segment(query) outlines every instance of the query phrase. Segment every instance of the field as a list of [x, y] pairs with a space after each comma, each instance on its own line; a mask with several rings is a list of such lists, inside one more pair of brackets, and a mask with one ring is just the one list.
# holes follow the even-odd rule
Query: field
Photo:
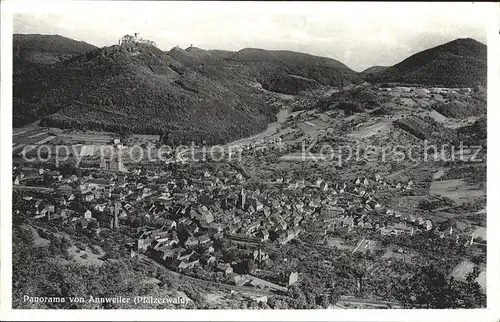
[[161, 136], [157, 135], [133, 134], [124, 142], [123, 143], [127, 145], [139, 145], [159, 142]]
[[448, 121], [448, 118], [445, 116], [434, 110], [430, 110], [432, 111], [426, 111], [421, 114], [427, 115], [431, 117], [436, 121], [440, 123], [444, 123]]
[[478, 184], [469, 184], [463, 179], [456, 179], [450, 180], [436, 181], [432, 182], [430, 189], [430, 193], [439, 196], [448, 198], [452, 200], [456, 203], [460, 205], [466, 202], [473, 200], [477, 198], [486, 196], [486, 192], [480, 188]]
[[326, 241], [328, 246], [330, 247], [339, 249], [344, 250], [353, 250], [354, 248], [353, 246], [347, 245], [345, 244], [343, 239], [339, 238], [327, 237]]
[[58, 142], [63, 143], [73, 144], [77, 143], [94, 144], [107, 144], [111, 142], [116, 136], [111, 133], [88, 132], [82, 133], [84, 132], [73, 132], [75, 131], [67, 132], [66, 131], [61, 133], [57, 135]]
[[38, 246], [46, 246], [50, 244], [50, 240], [43, 238], [39, 235], [38, 231], [33, 227], [29, 225], [25, 225], [24, 228], [26, 228], [30, 229], [33, 234], [34, 242], [35, 245]]
[[390, 127], [389, 127], [391, 123], [390, 121], [384, 120], [371, 125], [365, 127], [361, 127], [354, 131], [348, 134], [350, 137], [358, 139], [367, 138], [376, 135], [384, 135], [389, 133], [390, 131]]
[[103, 260], [99, 259], [100, 255], [95, 254], [90, 251], [91, 250], [86, 249], [84, 250], [80, 250], [77, 246], [73, 245], [67, 249], [72, 261], [78, 262], [79, 264], [88, 265], [103, 265]]
[[13, 143], [16, 144], [32, 145], [33, 144], [44, 144], [53, 140], [57, 137], [51, 134], [47, 129], [37, 128], [32, 128], [21, 131], [19, 129], [15, 129], [13, 133]]
[[297, 124], [297, 125], [304, 133], [307, 137], [317, 138], [320, 130], [326, 130], [329, 126], [329, 124], [325, 122], [318, 118], [315, 119], [306, 121], [302, 123]]
[[475, 265], [471, 262], [470, 261], [464, 260], [454, 268], [450, 275], [454, 277], [455, 279], [462, 280], [462, 281], [466, 279], [467, 275], [473, 271]]
[[[99, 147], [107, 145], [111, 145], [113, 140], [119, 137], [117, 134], [107, 132], [87, 131], [65, 130], [50, 128], [39, 127], [38, 125], [30, 125], [29, 127], [23, 128], [14, 128], [13, 135], [12, 151], [13, 155], [21, 156], [24, 152], [30, 159], [38, 154], [38, 148], [43, 145], [45, 146], [40, 152], [50, 153], [50, 155], [68, 156], [72, 157], [77, 156], [95, 156], [99, 151]], [[123, 143], [130, 146], [139, 145], [143, 146], [158, 143], [160, 138], [159, 135], [149, 135], [133, 134]], [[137, 148], [137, 153], [133, 153], [133, 157], [137, 158], [139, 152]], [[157, 151], [152, 151], [153, 154]]]

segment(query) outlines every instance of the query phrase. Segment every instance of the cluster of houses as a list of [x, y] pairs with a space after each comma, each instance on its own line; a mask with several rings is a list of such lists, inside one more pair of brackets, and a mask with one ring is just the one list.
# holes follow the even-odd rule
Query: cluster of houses
[[387, 190], [412, 190], [414, 185], [412, 181], [405, 183], [388, 183], [377, 174], [373, 179], [359, 178], [353, 182], [337, 183], [331, 187], [323, 178], [310, 182], [279, 178], [273, 181], [264, 183], [266, 189], [245, 190], [243, 175], [235, 170], [211, 174], [207, 172], [198, 178], [174, 180], [166, 172], [142, 174], [140, 170], [135, 170], [130, 173], [114, 173], [100, 178], [88, 177], [79, 178], [75, 175], [63, 176], [59, 172], [28, 168], [22, 168], [15, 177], [15, 185], [27, 177], [53, 181], [53, 190], [49, 199], [35, 199], [28, 195], [23, 198], [32, 199], [33, 207], [26, 211], [37, 219], [45, 217], [50, 220], [61, 218], [67, 219], [80, 210], [70, 206], [76, 203], [84, 207], [79, 223], [84, 226], [96, 219], [107, 228], [118, 228], [121, 222], [127, 222], [131, 216], [140, 219], [140, 226], [163, 226], [173, 220], [176, 225], [216, 232], [216, 236], [223, 234], [235, 240], [254, 242], [277, 241], [283, 244], [300, 235], [304, 231], [329, 233], [337, 228], [378, 230], [382, 235], [414, 232], [420, 230], [431, 230], [433, 226], [431, 220], [387, 209], [371, 196], [377, 192]]
[[[144, 253], [173, 270], [184, 270], [199, 266], [234, 277], [233, 270], [234, 263], [227, 263], [215, 255], [214, 241], [225, 238], [236, 243], [252, 244], [257, 249], [260, 244], [270, 242], [285, 244], [305, 233], [321, 236], [340, 230], [365, 232], [369, 230], [383, 235], [398, 234], [413, 234], [419, 231], [428, 231], [434, 228], [431, 220], [388, 209], [373, 197], [378, 191], [391, 190], [413, 190], [414, 182], [396, 183], [385, 182], [378, 174], [372, 178], [359, 178], [350, 182], [329, 183], [321, 178], [311, 182], [279, 178], [263, 184], [262, 191], [258, 188], [249, 189], [242, 174], [236, 170], [207, 172], [192, 178], [176, 178], [172, 172], [135, 169], [127, 173], [115, 172], [98, 172], [80, 177], [74, 174], [64, 175], [56, 171], [31, 168], [14, 169], [14, 181], [36, 178], [38, 184], [46, 182], [51, 191], [25, 191], [16, 212], [22, 211], [34, 219], [56, 220], [97, 234], [103, 229], [118, 229], [123, 225], [137, 229], [137, 235], [131, 249], [132, 254]], [[260, 261], [267, 260], [266, 256], [259, 253], [256, 258]]]
[[472, 93], [472, 88], [454, 88], [436, 87], [428, 88], [420, 87], [398, 86], [393, 87], [386, 87], [380, 88], [377, 90], [388, 92], [399, 93], [403, 94], [405, 93], [408, 95], [402, 97], [413, 97], [417, 95], [445, 94], [468, 94]]

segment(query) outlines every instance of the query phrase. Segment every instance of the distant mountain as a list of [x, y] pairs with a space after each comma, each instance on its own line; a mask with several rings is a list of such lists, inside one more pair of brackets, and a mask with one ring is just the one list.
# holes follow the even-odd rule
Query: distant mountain
[[297, 94], [304, 91], [318, 88], [322, 85], [339, 86], [362, 82], [362, 78], [355, 72], [337, 60], [290, 51], [280, 50], [268, 50], [252, 48], [246, 48], [236, 52], [217, 50], [205, 50], [195, 47], [184, 49], [176, 47], [169, 51], [168, 55], [188, 66], [211, 65], [222, 65], [236, 69], [253, 78], [266, 89], [271, 91], [289, 94]]
[[473, 86], [480, 85], [485, 86], [487, 79], [487, 46], [475, 40], [468, 38], [463, 39], [458, 39], [442, 45], [422, 51], [413, 55], [397, 64], [384, 70], [367, 75], [366, 79], [371, 82], [390, 82], [432, 85], [455, 86]]
[[69, 58], [75, 55], [90, 51], [96, 49], [97, 47], [87, 43], [56, 35], [24, 34], [13, 34], [13, 56], [14, 72], [19, 68], [53, 64]]
[[[265, 89], [292, 94], [296, 94], [302, 90], [307, 89], [316, 84], [334, 86], [343, 86], [355, 83], [357, 84], [362, 82], [362, 78], [354, 71], [342, 63], [334, 59], [290, 51], [282, 50], [268, 50], [252, 48], [247, 48], [239, 51], [232, 55], [227, 60], [240, 63], [247, 67]], [[287, 83], [290, 83], [290, 88], [287, 88]]]
[[186, 49], [183, 49], [179, 47], [175, 47], [166, 53], [171, 57], [175, 59], [179, 62], [187, 66], [196, 66], [204, 64], [208, 64], [210, 65], [214, 64], [221, 63], [224, 56], [219, 55], [216, 53], [212, 53], [206, 50], [201, 49], [196, 47], [190, 47]]

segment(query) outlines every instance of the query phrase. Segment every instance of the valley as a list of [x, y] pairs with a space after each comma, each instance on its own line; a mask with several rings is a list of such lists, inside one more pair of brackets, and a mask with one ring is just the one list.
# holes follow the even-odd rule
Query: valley
[[[457, 40], [390, 67], [378, 67], [359, 74], [333, 59], [292, 52], [247, 48], [237, 52], [213, 51], [192, 47], [164, 52], [153, 46], [124, 44], [95, 49], [49, 65], [19, 69], [14, 87], [13, 177], [14, 292], [14, 304], [21, 309], [29, 305], [18, 300], [26, 290], [63, 295], [88, 294], [104, 297], [110, 293], [122, 296], [180, 296], [187, 299], [181, 308], [198, 309], [245, 308], [274, 309], [419, 308], [478, 308], [486, 306], [486, 90], [481, 76], [452, 83], [453, 71], [436, 76], [429, 72], [422, 82], [407, 76], [409, 63], [428, 71], [438, 55], [440, 67], [473, 54], [464, 48], [481, 46], [470, 40]], [[121, 304], [84, 303], [77, 308], [131, 308]], [[73, 304], [29, 304], [30, 308], [76, 308]], [[176, 304], [160, 303], [140, 308], [176, 308]], [[445, 302], [433, 301], [433, 296], [447, 297]], [[435, 54], [447, 50], [454, 55]], [[433, 276], [441, 283], [437, 290]]]

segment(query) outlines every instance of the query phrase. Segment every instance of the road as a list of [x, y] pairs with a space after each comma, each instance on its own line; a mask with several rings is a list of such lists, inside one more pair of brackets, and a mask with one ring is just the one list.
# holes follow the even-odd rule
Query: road
[[342, 305], [342, 306], [346, 304], [357, 305], [367, 305], [383, 307], [400, 308], [401, 308], [401, 304], [397, 302], [381, 301], [373, 300], [369, 300], [354, 298], [342, 298], [338, 300], [338, 304]]
[[159, 268], [180, 279], [188, 280], [193, 281], [199, 283], [205, 283], [210, 284], [215, 287], [219, 289], [224, 288], [231, 290], [236, 291], [244, 295], [251, 296], [269, 296], [276, 295], [272, 291], [266, 290], [245, 286], [239, 286], [231, 285], [223, 283], [218, 283], [185, 275], [176, 272], [169, 269], [155, 261], [146, 256], [142, 254], [138, 254], [138, 257], [143, 261], [149, 264], [151, 264]]
[[13, 190], [37, 190], [43, 192], [48, 192], [46, 193], [53, 192], [54, 190], [54, 188], [46, 187], [32, 186], [14, 185], [13, 186]]
[[[281, 124], [285, 122], [290, 112], [290, 108], [283, 108], [278, 112], [277, 117], [277, 121], [269, 124], [266, 130], [253, 136], [237, 140], [224, 145], [224, 151], [232, 151], [236, 148], [247, 145], [253, 142], [259, 141], [268, 137], [276, 133], [276, 131], [280, 128]], [[200, 148], [187, 148], [184, 150], [179, 152], [178, 156], [180, 159], [184, 159], [188, 161], [191, 159], [189, 155], [193, 156], [199, 153], [203, 153], [203, 150]], [[209, 153], [211, 147], [206, 147], [205, 151]]]
[[362, 239], [355, 248], [352, 252], [353, 253], [355, 253], [361, 246], [365, 240], [365, 237], [362, 238]]
[[232, 147], [237, 147], [247, 145], [253, 142], [258, 141], [272, 135], [276, 133], [276, 131], [280, 128], [281, 124], [285, 122], [288, 117], [290, 113], [290, 108], [283, 108], [278, 112], [277, 117], [277, 121], [269, 124], [266, 130], [260, 133], [250, 137], [237, 140], [226, 145]]

